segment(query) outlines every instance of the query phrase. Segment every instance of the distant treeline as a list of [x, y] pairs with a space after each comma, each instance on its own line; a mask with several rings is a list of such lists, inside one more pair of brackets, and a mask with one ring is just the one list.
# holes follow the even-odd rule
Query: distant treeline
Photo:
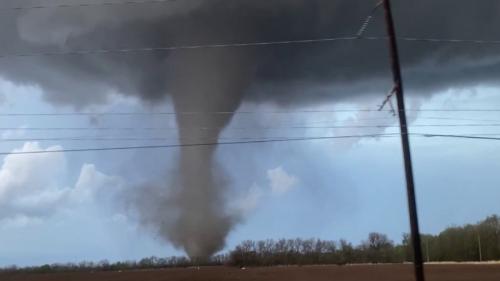
[[[232, 265], [243, 266], [301, 265], [321, 264], [372, 263], [399, 263], [412, 261], [413, 254], [410, 236], [404, 233], [401, 244], [396, 244], [384, 234], [378, 233], [370, 233], [367, 239], [356, 246], [344, 240], [337, 241], [327, 241], [316, 239], [289, 239], [258, 241], [244, 241], [230, 252], [228, 263]], [[500, 217], [493, 215], [474, 225], [470, 224], [460, 227], [450, 227], [437, 235], [421, 235], [423, 253], [425, 261], [479, 261], [500, 260]]]
[[172, 257], [164, 258], [152, 257], [144, 258], [139, 261], [123, 261], [111, 263], [107, 260], [103, 260], [99, 262], [88, 262], [86, 261], [78, 263], [62, 263], [46, 264], [41, 266], [23, 267], [12, 266], [1, 268], [0, 273], [11, 273], [15, 272], [24, 273], [44, 273], [67, 272], [80, 272], [112, 271], [129, 270], [150, 269], [173, 268], [183, 268], [197, 266], [214, 266], [227, 264], [228, 259], [228, 255], [218, 255], [204, 261], [193, 261], [186, 257]]
[[[396, 244], [384, 234], [371, 232], [366, 240], [355, 246], [346, 240], [334, 241], [328, 241], [316, 239], [288, 239], [257, 241], [245, 241], [226, 254], [218, 255], [203, 261], [194, 261], [184, 257], [159, 258], [155, 257], [145, 258], [139, 261], [131, 261], [111, 263], [105, 260], [97, 263], [89, 262], [58, 264], [19, 268], [13, 266], [0, 269], [0, 272], [30, 272], [41, 273], [71, 271], [109, 271], [168, 268], [215, 265], [250, 266], [299, 265], [363, 263], [399, 263], [412, 261], [412, 251], [410, 235], [404, 234], [401, 244]], [[500, 216], [493, 215], [476, 224], [471, 224], [460, 227], [450, 227], [437, 235], [422, 235], [422, 247], [425, 260], [430, 261], [481, 261], [500, 260]]]
[[239, 266], [259, 266], [331, 264], [362, 263], [371, 262], [384, 263], [403, 262], [405, 254], [404, 248], [396, 246], [385, 235], [378, 233], [370, 233], [368, 240], [356, 247], [344, 240], [337, 241], [327, 241], [316, 239], [290, 239], [255, 241], [244, 241], [230, 253], [229, 264]]

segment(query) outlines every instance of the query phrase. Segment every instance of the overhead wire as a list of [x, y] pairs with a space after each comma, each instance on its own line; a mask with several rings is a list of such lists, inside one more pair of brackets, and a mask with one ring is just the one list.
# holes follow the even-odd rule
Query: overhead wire
[[[389, 117], [373, 118], [352, 118], [337, 120], [327, 120], [309, 121], [306, 123], [298, 123], [286, 124], [292, 126], [312, 126], [318, 124], [334, 124], [350, 122], [356, 123], [363, 121], [363, 122], [378, 121], [388, 121], [388, 122], [392, 121], [396, 122], [398, 120], [393, 116]], [[500, 119], [490, 119], [468, 118], [464, 118], [442, 117], [424, 117], [418, 116], [414, 119], [421, 120], [435, 120], [458, 121], [481, 122], [493, 122], [500, 123]], [[368, 123], [371, 125], [373, 124]], [[390, 124], [385, 124], [388, 125]]]
[[[202, 127], [204, 126], [196, 127], [182, 127], [186, 130], [221, 130], [223, 129], [227, 131], [236, 130], [269, 130], [304, 129], [349, 129], [372, 128], [399, 128], [399, 125], [379, 124], [373, 125], [333, 125], [315, 126], [301, 125], [283, 126], [239, 127]], [[175, 127], [25, 127], [21, 128], [7, 127], [0, 127], [0, 131], [78, 131], [162, 131], [179, 130]], [[428, 127], [500, 127], [500, 123], [480, 124], [476, 123], [472, 124], [413, 124], [408, 126], [409, 128]]]
[[[343, 109], [338, 109], [303, 110], [296, 110], [254, 111], [203, 111], [187, 111], [143, 112], [69, 112], [55, 113], [43, 112], [25, 113], [19, 112], [5, 113], [7, 112], [0, 113], [0, 116], [9, 117], [49, 116], [91, 116], [95, 117], [104, 116], [141, 116], [170, 115], [174, 116], [179, 115], [247, 115], [256, 114], [260, 115], [281, 114], [302, 114], [341, 113], [366, 112], [391, 112], [391, 110], [383, 110], [364, 108], [349, 108]], [[405, 112], [500, 112], [500, 108], [430, 108], [428, 109], [406, 109]]]
[[[93, 2], [68, 4], [44, 5], [5, 7], [0, 8], [0, 11], [11, 10], [22, 10], [45, 9], [78, 8], [84, 7], [103, 6], [132, 5], [151, 4], [162, 4], [172, 2], [176, 2], [179, 0], [144, 0], [140, 1], [129, 0], [125, 1], [105, 2]], [[500, 40], [471, 39], [435, 38], [403, 37], [398, 37], [399, 40], [406, 41], [420, 42], [441, 43], [461, 43], [484, 44], [500, 44]], [[350, 40], [354, 39], [377, 40], [386, 40], [387, 36], [363, 36], [375, 13], [383, 2], [378, 2], [365, 20], [355, 36], [351, 37], [346, 37]], [[301, 40], [288, 41], [266, 42], [272, 44], [282, 44], [285, 42], [305, 43], [314, 42], [325, 42], [322, 40], [331, 41], [332, 38], [321, 38], [323, 39]], [[261, 42], [259, 43], [222, 44], [212, 45], [205, 45], [205, 47], [221, 47], [242, 46], [246, 46], [249, 44], [264, 44], [265, 42]], [[201, 47], [202, 45], [197, 46], [171, 47], [179, 49], [182, 48]], [[159, 48], [145, 48], [141, 50], [152, 49], [161, 49]], [[19, 57], [23, 55], [15, 55]], [[119, 52], [122, 50], [115, 50]], [[141, 49], [137, 49], [139, 52]]]
[[500, 122], [500, 119], [479, 119], [473, 118], [447, 117], [422, 117], [418, 116], [417, 119], [428, 120], [442, 120], [459, 121], [463, 121], [482, 122]]
[[438, 134], [416, 134], [416, 135], [429, 138], [435, 137], [446, 138], [459, 138], [470, 139], [489, 140], [500, 140], [500, 137], [491, 137], [475, 135], [458, 135]]
[[111, 54], [109, 53], [119, 54], [142, 53], [164, 51], [190, 50], [197, 49], [225, 48], [234, 47], [255, 47], [264, 46], [283, 45], [298, 44], [321, 43], [339, 41], [355, 40], [359, 38], [352, 36], [345, 37], [332, 37], [312, 39], [291, 40], [275, 41], [246, 42], [240, 43], [229, 43], [211, 44], [189, 45], [170, 46], [160, 47], [127, 48], [111, 49], [74, 50], [66, 51], [45, 52], [33, 53], [24, 53], [0, 54], [0, 59], [9, 58], [36, 57], [47, 56], [89, 55], [104, 54]]
[[[397, 39], [401, 41], [414, 42], [437, 43], [459, 43], [464, 44], [462, 43], [473, 44], [485, 44], [496, 45], [500, 44], [500, 40], [495, 40], [473, 39], [464, 39], [442, 38], [430, 38], [414, 37], [398, 36]], [[359, 39], [372, 40], [385, 40], [389, 38], [385, 36], [366, 36]]]
[[[388, 40], [387, 36], [363, 36], [375, 13], [382, 3], [381, 1], [377, 3], [363, 23], [355, 36], [314, 38], [308, 39], [273, 41], [248, 42], [230, 43], [201, 44], [174, 46], [166, 46], [134, 48], [101, 49], [85, 50], [77, 50], [31, 53], [0, 54], [0, 59], [11, 58], [50, 56], [85, 55], [93, 54], [128, 53], [138, 53], [164, 51], [170, 51], [196, 49], [213, 48], [244, 47], [254, 47], [276, 45], [322, 43], [339, 41], [362, 40]], [[97, 2], [50, 5], [42, 5], [23, 7], [8, 7], [0, 8], [0, 10], [22, 10], [35, 9], [60, 8], [103, 6], [141, 4], [149, 4], [173, 2], [177, 0], [145, 0], [141, 1], [129, 0], [128, 1], [112, 2]], [[444, 43], [463, 43], [486, 44], [500, 44], [500, 40], [461, 39], [424, 38], [412, 37], [398, 37], [397, 40], [419, 42]]]
[[179, 0], [147, 0], [137, 1], [127, 0], [125, 1], [121, 1], [111, 2], [113, 1], [105, 2], [95, 2], [63, 4], [47, 5], [18, 6], [10, 7], [4, 7], [0, 8], [0, 11], [7, 11], [11, 10], [18, 11], [27, 10], [50, 9], [55, 9], [78, 8], [99, 6], [106, 6], [129, 5], [154, 4], [162, 4], [170, 2], [176, 2]]
[[[44, 150], [24, 151], [0, 152], [0, 155], [6, 156], [7, 155], [24, 155], [35, 154], [56, 153], [79, 152], [102, 151], [138, 150], [147, 149], [181, 148], [232, 145], [257, 144], [269, 143], [292, 142], [320, 140], [345, 139], [356, 138], [368, 138], [391, 137], [398, 136], [400, 133], [395, 133], [391, 134], [378, 134], [356, 135], [331, 136], [323, 137], [309, 137], [274, 139], [262, 139], [239, 141], [217, 142], [183, 143], [177, 144], [155, 145], [127, 146], [104, 147], [98, 148], [86, 148], [64, 149], [54, 149]], [[467, 135], [426, 134], [419, 133], [421, 134], [409, 134], [412, 136], [418, 136], [428, 138], [434, 137], [449, 138], [471, 139], [480, 140], [492, 140], [499, 141], [500, 137], [473, 136]]]
[[[25, 138], [0, 138], [0, 143], [7, 142], [23, 142], [46, 141], [56, 141], [75, 142], [96, 141], [100, 142], [111, 141], [167, 141], [171, 140], [180, 141], [179, 137], [131, 137], [109, 136], [78, 136], [76, 137], [49, 137], [45, 138], [41, 137]], [[204, 140], [256, 140], [279, 139], [287, 139], [296, 137], [294, 136], [277, 136], [260, 136], [252, 137], [250, 136], [246, 137], [242, 136], [234, 137], [187, 137], [182, 138], [182, 141], [193, 140], [197, 141]], [[465, 133], [463, 132], [459, 135], [470, 137], [500, 136], [500, 132], [494, 133]], [[454, 135], [444, 135], [416, 132], [409, 135], [430, 137], [435, 136], [456, 136]], [[394, 136], [398, 136], [398, 133], [389, 133], [380, 135], [380, 137]], [[317, 138], [336, 137], [334, 136], [324, 136], [306, 136], [309, 138]]]
[[[142, 53], [168, 51], [189, 50], [200, 49], [221, 48], [256, 47], [280, 45], [295, 45], [317, 43], [323, 43], [343, 41], [362, 40], [385, 40], [388, 38], [375, 36], [368, 37], [346, 36], [344, 37], [330, 37], [307, 39], [294, 40], [272, 41], [247, 42], [235, 43], [221, 43], [211, 44], [185, 45], [158, 47], [125, 48], [107, 49], [72, 50], [66, 51], [59, 51], [31, 53], [8, 53], [0, 54], [0, 59], [12, 58], [35, 57], [65, 56], [78, 55], [76, 56], [87, 55], [112, 54], [121, 54]], [[478, 40], [456, 39], [419, 38], [407, 37], [398, 37], [397, 40], [419, 42], [444, 43], [462, 43], [485, 44], [500, 44], [500, 40]]]
[[370, 134], [366, 135], [348, 135], [340, 136], [318, 137], [302, 137], [298, 138], [274, 139], [246, 140], [247, 141], [213, 142], [202, 142], [198, 143], [157, 145], [128, 146], [97, 148], [87, 148], [65, 149], [38, 150], [34, 151], [24, 151], [4, 152], [0, 152], [0, 155], [21, 155], [34, 154], [55, 153], [78, 152], [103, 151], [129, 150], [148, 149], [173, 148], [203, 147], [212, 146], [247, 144], [272, 143], [302, 141], [319, 140], [342, 139], [356, 138], [379, 137], [390, 136], [396, 134]]
[[[54, 56], [85, 55], [110, 54], [110, 53], [117, 54], [142, 53], [164, 51], [191, 50], [196, 49], [219, 48], [242, 47], [255, 47], [264, 46], [283, 45], [298, 44], [321, 43], [340, 41], [361, 40], [384, 40], [388, 38], [384, 37], [365, 37], [348, 36], [344, 37], [330, 37], [310, 39], [275, 41], [245, 42], [247, 43], [229, 43], [209, 44], [156, 47], [131, 48], [111, 49], [74, 50], [66, 51], [43, 52], [35, 53], [22, 53], [0, 54], [0, 59], [9, 58], [35, 57]], [[417, 38], [405, 37], [398, 37], [398, 40], [420, 42], [447, 43], [464, 43], [487, 44], [500, 44], [500, 41], [476, 40], [454, 39]]]
[[[235, 130], [271, 130], [294, 129], [348, 129], [371, 128], [399, 128], [399, 125], [379, 124], [372, 125], [328, 125], [320, 126], [310, 125], [312, 126], [304, 125], [278, 126], [265, 126], [255, 127], [251, 126], [245, 127], [226, 127], [222, 126], [206, 127], [201, 126], [199, 127], [183, 127], [187, 130]], [[10, 127], [0, 127], [0, 131], [78, 131], [135, 131], [133, 130], [142, 131], [160, 131], [179, 130], [175, 127], [24, 127], [20, 128]], [[487, 124], [473, 123], [467, 124], [416, 124], [408, 125], [409, 128], [415, 127], [500, 127], [500, 123], [491, 123]]]

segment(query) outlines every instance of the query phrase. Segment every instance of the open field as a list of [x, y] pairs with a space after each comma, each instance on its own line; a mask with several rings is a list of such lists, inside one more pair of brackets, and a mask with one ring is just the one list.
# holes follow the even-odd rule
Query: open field
[[[349, 266], [314, 266], [292, 267], [251, 268], [244, 270], [225, 267], [207, 267], [199, 269], [177, 269], [118, 272], [74, 273], [40, 274], [20, 274], [0, 275], [0, 280], [5, 281], [106, 281], [203, 281], [235, 280], [242, 281], [300, 281], [305, 280], [366, 281], [378, 280], [391, 281], [414, 281], [412, 265], [351, 265]], [[436, 264], [426, 266], [427, 280], [432, 281], [500, 281], [500, 264]]]

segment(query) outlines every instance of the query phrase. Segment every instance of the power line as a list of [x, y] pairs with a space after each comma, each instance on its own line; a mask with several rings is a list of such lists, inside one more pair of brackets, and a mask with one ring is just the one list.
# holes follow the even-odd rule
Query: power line
[[[295, 129], [350, 129], [373, 128], [399, 128], [400, 126], [396, 125], [378, 124], [376, 125], [336, 125], [314, 126], [303, 125], [281, 126], [253, 127], [226, 127], [222, 126], [218, 127], [184, 127], [181, 129], [192, 130], [221, 130], [223, 129], [228, 131], [235, 130], [272, 130]], [[4, 127], [0, 127], [0, 131], [70, 131], [166, 131], [177, 130], [180, 128], [172, 127], [28, 127], [24, 128]], [[408, 125], [409, 128], [428, 127], [500, 127], [500, 123], [480, 124], [420, 124]]]
[[428, 120], [444, 120], [459, 121], [463, 121], [482, 122], [500, 122], [500, 120], [498, 119], [483, 119], [469, 118], [465, 118], [447, 117], [422, 117], [418, 116], [417, 119]]
[[[180, 139], [177, 137], [55, 137], [51, 138], [6, 138], [0, 139], [0, 143], [3, 142], [22, 142], [45, 141], [106, 141], [157, 141], [176, 140]], [[227, 140], [255, 140], [278, 139], [283, 139], [292, 138], [292, 136], [273, 136], [265, 137], [259, 136], [261, 137], [204, 137], [198, 138], [194, 137], [190, 138], [183, 138], [184, 140], [191, 139], [197, 140], [204, 139]], [[322, 138], [329, 136], [318, 136]], [[311, 137], [317, 138], [317, 136], [308, 136]]]
[[0, 142], [21, 142], [44, 141], [140, 141], [163, 141], [168, 140], [179, 139], [175, 137], [151, 137], [153, 138], [147, 137], [50, 137], [48, 138], [0, 138]]
[[90, 55], [114, 53], [118, 54], [141, 53], [164, 51], [170, 51], [185, 50], [219, 48], [242, 47], [257, 47], [262, 46], [283, 45], [298, 44], [321, 43], [340, 41], [357, 40], [357, 37], [349, 36], [351, 37], [333, 37], [313, 39], [292, 40], [278, 41], [246, 42], [248, 43], [229, 43], [213, 44], [191, 45], [177, 46], [155, 47], [133, 48], [111, 49], [78, 50], [49, 52], [33, 53], [27, 53], [5, 54], [0, 55], [0, 59], [9, 58], [36, 57], [45, 56], [58, 56], [81, 55]]
[[[458, 135], [451, 135], [454, 136], [496, 136], [500, 136], [500, 132], [492, 133], [482, 133], [476, 132], [470, 133], [462, 132]], [[408, 135], [425, 137], [434, 136], [439, 136], [439, 134], [433, 134], [427, 133], [416, 132], [412, 133], [408, 133], [410, 134]], [[442, 136], [451, 136], [447, 134], [446, 134]]]
[[[316, 124], [340, 124], [344, 123], [349, 122], [357, 123], [363, 121], [367, 121], [371, 126], [370, 121], [397, 121], [393, 115], [392, 117], [372, 118], [361, 118], [342, 120], [336, 120], [310, 121], [306, 123], [299, 123], [285, 124], [291, 126], [316, 126]], [[440, 120], [459, 121], [482, 122], [491, 122], [500, 123], [500, 119], [487, 119], [465, 118], [441, 117], [421, 117], [419, 116], [415, 119], [420, 120]], [[388, 127], [391, 124], [387, 124]], [[382, 126], [387, 126], [385, 125], [379, 125]], [[460, 125], [459, 123], [455, 125]], [[378, 124], [374, 126], [379, 126]], [[442, 124], [445, 125], [447, 124]]]
[[16, 117], [39, 116], [113, 116], [139, 116], [172, 115], [172, 116], [179, 115], [231, 115], [254, 114], [287, 114], [310, 113], [324, 113], [347, 112], [355, 112], [359, 111], [376, 112], [376, 110], [366, 109], [335, 109], [333, 110], [316, 110], [284, 111], [209, 111], [205, 112], [201, 111], [160, 112], [77, 112], [55, 113], [0, 113], [0, 116]]
[[[46, 112], [24, 113], [17, 112], [9, 113], [0, 113], [0, 116], [10, 117], [51, 116], [97, 116], [95, 117], [104, 116], [150, 116], [173, 115], [171, 116], [180, 115], [247, 115], [256, 114], [260, 115], [281, 114], [302, 114], [341, 113], [364, 112], [393, 112], [390, 110], [383, 110], [360, 108], [362, 109], [348, 108], [346, 109], [336, 109], [314, 110], [287, 110], [265, 111], [209, 111], [205, 112], [201, 111], [183, 111], [177, 112], [173, 111], [165, 112], [74, 112], [52, 113]], [[432, 108], [430, 109], [406, 109], [405, 112], [500, 112], [500, 108], [460, 108], [454, 109]]]
[[[408, 125], [406, 126], [410, 128], [413, 127], [496, 127], [500, 126], [500, 124], [496, 123], [498, 124], [420, 124]], [[398, 126], [386, 126], [389, 127], [400, 127]]]
[[409, 112], [500, 112], [500, 108], [461, 108], [451, 109], [435, 108], [431, 108], [429, 109], [407, 109], [404, 111]]
[[108, 6], [127, 5], [131, 5], [154, 4], [162, 4], [170, 2], [175, 2], [178, 0], [152, 0], [134, 1], [130, 1], [110, 2], [80, 3], [68, 4], [46, 5], [25, 6], [25, 7], [20, 6], [14, 7], [4, 7], [0, 8], [0, 11], [16, 10], [20, 11], [21, 10], [50, 9], [55, 9], [78, 8], [86, 7], [103, 6]]
[[[110, 50], [78, 51], [70, 52], [74, 54], [105, 53], [114, 52], [139, 52], [165, 50], [190, 49], [202, 48], [225, 47], [234, 47], [251, 46], [268, 45], [298, 43], [296, 44], [319, 42], [334, 41], [339, 40], [332, 38], [323, 38], [319, 39], [299, 40], [269, 42], [247, 43], [225, 44], [204, 45], [157, 48], [127, 49]], [[177, 0], [149, 0], [137, 1], [129, 0], [127, 1], [113, 2], [79, 3], [73, 4], [41, 5], [22, 7], [1, 7], [0, 11], [17, 10], [50, 9], [80, 8], [84, 7], [105, 6], [130, 5], [157, 4], [163, 4], [171, 2], [177, 2]], [[479, 44], [500, 44], [500, 40], [468, 39], [448, 38], [430, 38], [408, 37], [397, 37], [398, 40], [412, 42], [441, 43], [456, 43]], [[342, 38], [346, 40], [362, 39], [367, 40], [388, 40], [387, 36], [362, 36], [371, 22], [374, 14], [380, 6], [379, 2], [372, 10], [361, 26], [356, 36]], [[0, 55], [0, 58], [9, 56], [14, 57], [37, 56], [42, 55], [66, 55], [71, 54], [68, 52], [62, 52], [60, 53], [26, 54]]]
[[500, 137], [488, 137], [484, 136], [466, 135], [456, 135], [438, 134], [418, 134], [416, 135], [429, 138], [433, 137], [448, 138], [458, 138], [471, 139], [490, 140], [500, 140]]
[[[251, 129], [260, 130], [286, 129], [347, 129], [370, 128], [399, 128], [399, 125], [389, 125], [381, 124], [379, 125], [338, 125], [316, 126], [287, 126], [253, 127], [241, 127], [227, 128], [227, 130], [253, 130]], [[408, 128], [415, 127], [499, 127], [500, 123], [496, 123], [494, 124], [421, 124], [407, 125]], [[223, 129], [221, 128], [202, 127], [197, 129], [205, 130], [218, 129]]]
[[[495, 45], [500, 44], [500, 40], [493, 40], [471, 39], [459, 39], [433, 38], [429, 38], [409, 37], [397, 37], [398, 40], [402, 41], [413, 42], [436, 43], [459, 43], [464, 44], [462, 43], [471, 44], [488, 44]], [[387, 38], [388, 37], [380, 36], [370, 36], [366, 37], [363, 37], [359, 39], [372, 40], [386, 40]]]
[[289, 142], [302, 141], [319, 140], [342, 139], [356, 138], [379, 137], [390, 136], [396, 134], [371, 134], [367, 135], [351, 135], [341, 136], [319, 137], [306, 137], [298, 138], [276, 139], [252, 140], [244, 141], [222, 142], [207, 142], [203, 143], [181, 144], [156, 145], [142, 146], [127, 146], [117, 147], [95, 148], [60, 149], [40, 151], [24, 151], [4, 152], [0, 152], [0, 155], [18, 155], [37, 154], [54, 153], [77, 152], [105, 151], [128, 150], [154, 149], [167, 148], [178, 148], [199, 147], [203, 147], [225, 145], [250, 144], [269, 143]]
[[[35, 57], [65, 56], [78, 55], [76, 56], [87, 55], [112, 54], [119, 54], [142, 53], [168, 51], [219, 48], [259, 47], [278, 45], [295, 45], [317, 43], [328, 43], [341, 41], [362, 40], [387, 40], [387, 37], [367, 37], [347, 36], [345, 37], [330, 37], [310, 39], [275, 41], [248, 42], [240, 43], [231, 43], [209, 44], [154, 47], [132, 48], [110, 49], [76, 50], [33, 53], [22, 53], [0, 54], [0, 59], [12, 58]], [[485, 44], [500, 44], [500, 40], [477, 40], [455, 39], [422, 38], [402, 37], [398, 37], [398, 40], [414, 42], [445, 43], [462, 43]]]
[[[158, 141], [179, 140], [179, 137], [134, 137], [100, 136], [86, 136], [82, 137], [78, 136], [79, 137], [59, 137], [37, 138], [38, 137], [30, 138], [4, 138], [0, 139], [0, 143], [5, 142], [22, 142], [45, 141], [62, 141], [69, 142], [92, 141]], [[227, 140], [249, 140], [286, 139], [293, 138], [293, 136], [258, 136], [256, 137], [203, 137], [199, 138], [195, 137], [189, 138], [182, 138], [185, 140], [189, 139], [198, 140], [206, 139]], [[500, 136], [500, 133], [466, 133], [459, 136], [466, 138], [480, 138], [488, 136]], [[424, 133], [411, 133], [412, 136], [429, 137], [438, 137], [442, 136], [447, 137], [454, 137], [459, 135], [440, 135]], [[308, 138], [322, 138], [329, 137], [331, 136], [308, 136]], [[396, 137], [400, 134], [389, 134], [383, 137]]]
[[0, 116], [16, 117], [37, 116], [110, 116], [144, 116], [167, 115], [175, 116], [176, 115], [230, 115], [253, 114], [287, 114], [310, 113], [324, 113], [347, 112], [355, 112], [359, 111], [376, 112], [376, 110], [366, 109], [335, 109], [333, 110], [316, 110], [284, 111], [209, 111], [205, 112], [201, 111], [160, 112], [77, 112], [55, 113], [0, 113]]
[[[311, 121], [307, 123], [301, 124], [297, 124], [306, 126], [309, 124], [317, 124], [334, 123], [338, 123], [350, 121], [356, 121], [354, 122], [361, 121], [396, 121], [395, 115], [390, 117], [372, 118], [353, 118], [344, 120], [336, 121], [329, 120], [329, 121], [325, 120], [321, 121]], [[422, 120], [442, 120], [459, 121], [482, 122], [499, 122], [500, 124], [500, 119], [488, 119], [468, 118], [446, 117], [432, 117], [434, 116], [426, 117], [422, 117], [417, 115], [415, 119]]]
[[[0, 127], [0, 131], [135, 131], [133, 130], [142, 131], [157, 131], [178, 130], [174, 127], [22, 127], [18, 128], [10, 127]], [[198, 127], [195, 129], [207, 129], [204, 127]], [[216, 129], [215, 127], [211, 129]]]
[[[378, 134], [356, 135], [334, 136], [311, 137], [291, 138], [256, 139], [255, 140], [220, 142], [206, 142], [202, 143], [180, 144], [156, 145], [128, 146], [97, 148], [56, 149], [52, 150], [28, 151], [0, 152], [0, 155], [19, 155], [36, 154], [55, 153], [78, 152], [106, 151], [129, 150], [155, 149], [170, 148], [202, 147], [210, 146], [227, 145], [250, 144], [270, 143], [291, 142], [301, 141], [322, 140], [342, 139], [359, 138], [373, 138], [398, 137], [400, 133], [393, 133], [391, 134]], [[500, 137], [490, 137], [467, 135], [456, 135], [434, 134], [410, 134], [411, 136], [415, 136], [429, 138], [433, 137], [452, 138], [477, 139], [480, 140], [500, 140]]]

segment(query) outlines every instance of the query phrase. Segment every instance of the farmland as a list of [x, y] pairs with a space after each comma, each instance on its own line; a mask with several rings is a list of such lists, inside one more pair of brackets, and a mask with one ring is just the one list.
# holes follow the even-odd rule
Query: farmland
[[[0, 275], [1, 281], [108, 281], [167, 281], [227, 281], [231, 280], [248, 281], [294, 281], [305, 280], [368, 281], [376, 280], [393, 281], [409, 281], [414, 280], [413, 273], [413, 268], [411, 264], [392, 264], [390, 265], [357, 265], [335, 266], [296, 266], [266, 267], [241, 269], [232, 267], [210, 267], [156, 270], [147, 270], [107, 272], [81, 272], [38, 274], [17, 273]], [[426, 267], [427, 280], [434, 281], [500, 281], [500, 264], [433, 264]]]

